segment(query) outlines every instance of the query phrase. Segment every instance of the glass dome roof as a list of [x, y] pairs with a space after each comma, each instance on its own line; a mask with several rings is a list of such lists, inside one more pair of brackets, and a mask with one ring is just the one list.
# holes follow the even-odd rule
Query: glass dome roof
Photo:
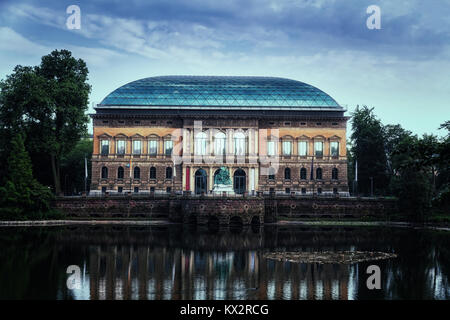
[[150, 108], [211, 109], [269, 109], [282, 110], [286, 109], [301, 110], [315, 109], [342, 110], [338, 103], [326, 93], [308, 84], [298, 81], [283, 78], [267, 77], [196, 76], [160, 76], [146, 78], [131, 82], [120, 87], [108, 95], [97, 107], [104, 108], [124, 108], [129, 107], [146, 109]]

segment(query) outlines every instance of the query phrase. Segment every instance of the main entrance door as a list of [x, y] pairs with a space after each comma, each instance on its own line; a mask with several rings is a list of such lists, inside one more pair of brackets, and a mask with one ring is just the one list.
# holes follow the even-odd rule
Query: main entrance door
[[207, 176], [205, 170], [201, 169], [198, 169], [195, 174], [195, 192], [196, 194], [200, 194], [203, 192], [207, 193]]
[[235, 171], [234, 176], [234, 192], [237, 194], [242, 194], [245, 192], [246, 188], [246, 175], [244, 170], [240, 169], [239, 169]]

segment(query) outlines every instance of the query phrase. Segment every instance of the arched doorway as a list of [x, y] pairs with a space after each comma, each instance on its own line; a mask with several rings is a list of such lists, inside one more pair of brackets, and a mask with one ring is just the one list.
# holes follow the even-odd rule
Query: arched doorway
[[234, 192], [237, 194], [243, 194], [246, 190], [246, 174], [244, 170], [240, 169], [239, 169], [235, 171], [234, 176], [234, 182], [233, 184], [234, 188]]
[[203, 192], [207, 193], [207, 175], [204, 169], [198, 169], [195, 174], [195, 192], [196, 194], [200, 194]]

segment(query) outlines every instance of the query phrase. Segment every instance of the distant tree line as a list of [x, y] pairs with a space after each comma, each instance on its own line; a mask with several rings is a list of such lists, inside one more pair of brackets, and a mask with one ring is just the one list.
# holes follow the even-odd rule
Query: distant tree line
[[[411, 219], [424, 220], [429, 212], [439, 212], [450, 215], [450, 121], [447, 121], [440, 126], [440, 130], [447, 130], [445, 135], [442, 139], [434, 135], [425, 134], [421, 137], [413, 134], [399, 125], [383, 125], [374, 113], [374, 108], [358, 107], [352, 115], [351, 121], [353, 130], [350, 136], [348, 159], [348, 174], [350, 190], [353, 194], [368, 196], [369, 195], [388, 196], [392, 195], [398, 197], [400, 209]], [[357, 183], [355, 180], [357, 164]]]
[[4, 165], [0, 166], [0, 210], [3, 214], [2, 218], [13, 217], [36, 217], [49, 211], [52, 195], [62, 193], [64, 184], [70, 190], [82, 190], [78, 183], [84, 176], [84, 156], [90, 157], [92, 150], [92, 143], [87, 139], [87, 130], [88, 118], [86, 114], [88, 107], [88, 99], [91, 88], [88, 82], [88, 70], [84, 61], [73, 57], [69, 50], [56, 50], [42, 58], [39, 66], [16, 66], [12, 74], [0, 81], [0, 162]]

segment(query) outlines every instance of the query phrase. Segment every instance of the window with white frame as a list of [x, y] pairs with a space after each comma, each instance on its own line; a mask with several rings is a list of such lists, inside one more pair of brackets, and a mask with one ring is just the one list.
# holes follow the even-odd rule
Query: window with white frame
[[124, 140], [118, 140], [117, 143], [117, 154], [122, 155], [126, 154], [125, 153], [126, 147], [126, 141]]
[[276, 150], [276, 146], [275, 141], [269, 141], [271, 140], [267, 141], [267, 155], [270, 156], [275, 156]]
[[108, 155], [109, 153], [109, 140], [101, 140], [101, 155]]
[[164, 148], [165, 152], [164, 150], [166, 156], [168, 156], [172, 155], [173, 145], [173, 141], [171, 140], [165, 140], [164, 143]]
[[292, 153], [292, 142], [290, 141], [283, 141], [282, 145], [283, 149], [283, 155], [288, 156], [290, 156]]
[[140, 155], [141, 153], [141, 140], [134, 140], [133, 143], [133, 154], [136, 155]]
[[155, 156], [157, 155], [158, 147], [158, 140], [154, 139], [150, 140], [149, 141], [148, 150], [149, 155]]
[[317, 141], [314, 143], [315, 149], [315, 156], [318, 157], [322, 157], [323, 155], [323, 141]]
[[207, 134], [204, 132], [198, 132], [195, 137], [194, 150], [196, 155], [206, 155], [207, 149]]
[[298, 144], [298, 152], [299, 156], [307, 157], [308, 146], [308, 142], [306, 141], [299, 141]]
[[246, 141], [245, 134], [241, 132], [236, 132], [234, 136], [234, 143], [235, 155], [245, 155], [246, 149]]
[[330, 155], [333, 157], [338, 157], [339, 155], [339, 142], [337, 141], [332, 141], [330, 144]]
[[226, 135], [222, 132], [218, 132], [215, 136], [214, 147], [214, 154], [217, 155], [221, 155], [225, 154], [226, 139]]

